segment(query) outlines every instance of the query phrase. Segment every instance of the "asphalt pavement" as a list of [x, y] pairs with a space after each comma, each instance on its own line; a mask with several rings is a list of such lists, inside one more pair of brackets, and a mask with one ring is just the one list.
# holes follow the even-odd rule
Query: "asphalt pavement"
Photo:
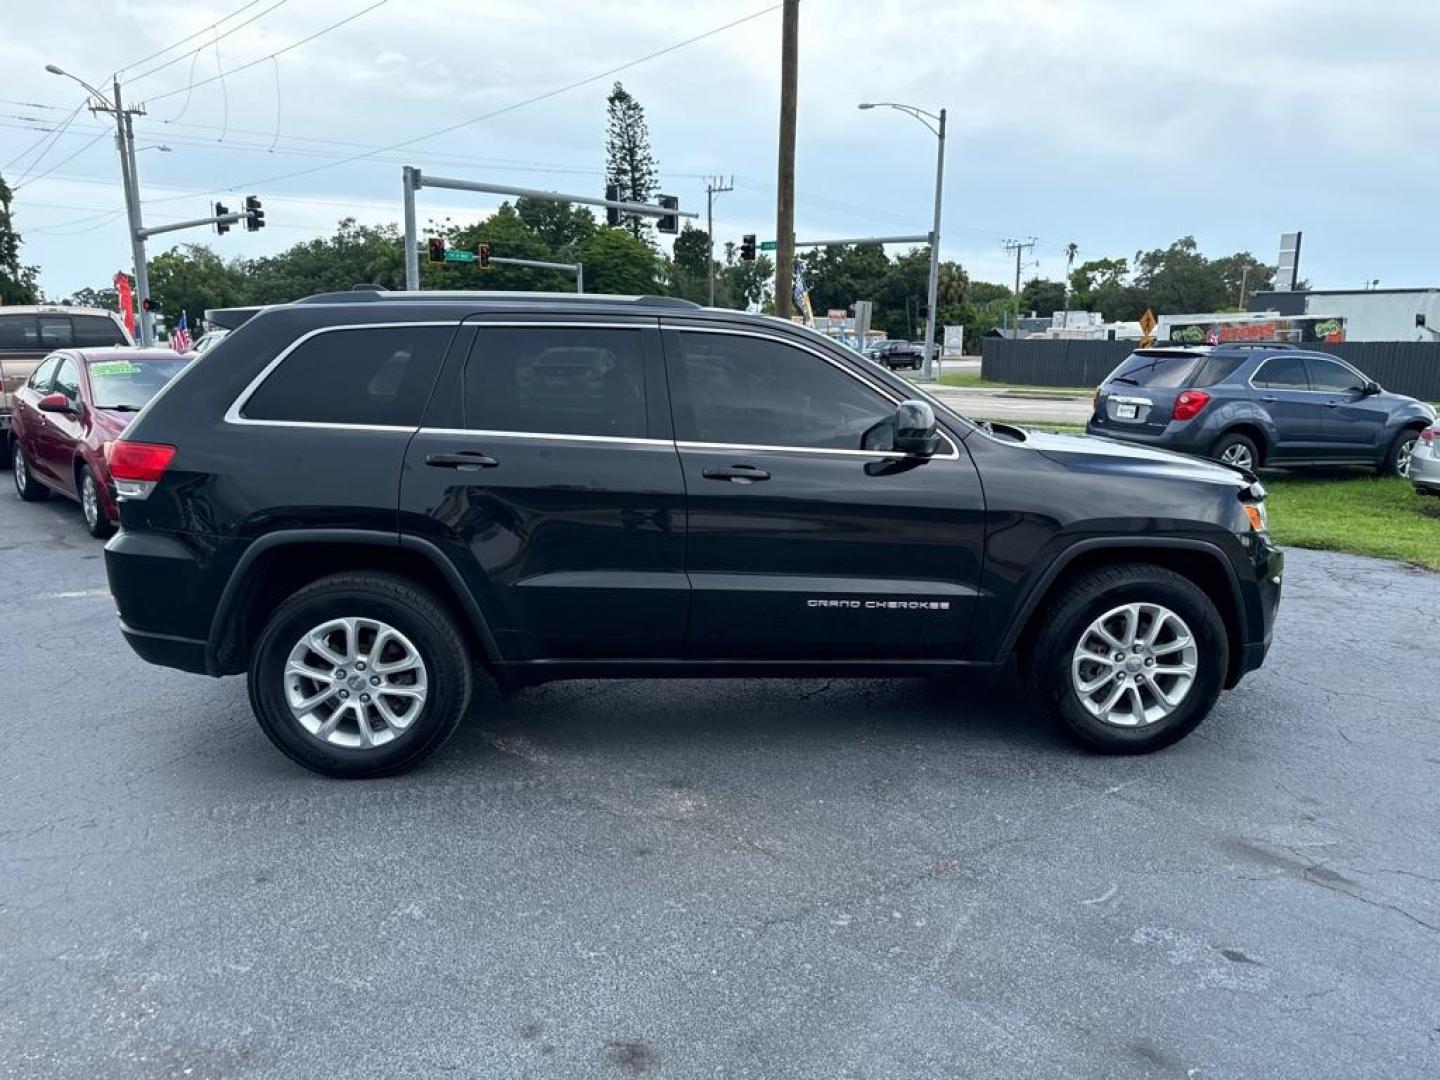
[[947, 680], [570, 683], [481, 699], [459, 735], [425, 768], [394, 780], [350, 784], [310, 776], [269, 747], [250, 716], [242, 679], [214, 680], [144, 666], [120, 641], [97, 545], [70, 504], [20, 505], [3, 480], [0, 511], [0, 1077], [757, 1077], [1432, 1077], [1440, 1074], [1440, 726], [1434, 646], [1440, 577], [1382, 561], [1293, 551], [1273, 655], [1184, 743], [1150, 758], [1108, 759], [1077, 752], [1036, 717], [1010, 676]]

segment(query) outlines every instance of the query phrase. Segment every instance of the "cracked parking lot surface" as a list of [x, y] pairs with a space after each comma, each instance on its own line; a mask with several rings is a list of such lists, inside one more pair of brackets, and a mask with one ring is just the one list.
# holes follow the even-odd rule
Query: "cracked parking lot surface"
[[1440, 675], [1432, 658], [1440, 576], [1378, 561], [1292, 550], [1274, 652], [1188, 741], [1151, 758], [1105, 759], [1078, 753], [1033, 716], [1011, 679], [567, 683], [481, 700], [460, 734], [424, 769], [393, 780], [346, 784], [308, 775], [269, 747], [250, 716], [242, 679], [212, 680], [144, 666], [120, 641], [96, 545], [69, 504], [20, 505], [0, 493], [0, 719], [0, 1077], [629, 1077], [1432, 1076], [1440, 1074]]

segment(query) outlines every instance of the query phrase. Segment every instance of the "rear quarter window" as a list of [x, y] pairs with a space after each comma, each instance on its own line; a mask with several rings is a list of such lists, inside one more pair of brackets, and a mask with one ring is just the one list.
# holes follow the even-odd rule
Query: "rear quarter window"
[[1204, 358], [1199, 364], [1189, 385], [1196, 387], [1210, 387], [1222, 382], [1234, 373], [1245, 361], [1245, 357], [1235, 356], [1218, 356], [1212, 355]]
[[35, 316], [30, 314], [6, 315], [0, 312], [0, 349], [15, 350], [40, 350], [38, 327]]
[[239, 410], [243, 419], [308, 423], [354, 424], [417, 427], [455, 326], [416, 326], [350, 327], [327, 330], [301, 341], [266, 378]]

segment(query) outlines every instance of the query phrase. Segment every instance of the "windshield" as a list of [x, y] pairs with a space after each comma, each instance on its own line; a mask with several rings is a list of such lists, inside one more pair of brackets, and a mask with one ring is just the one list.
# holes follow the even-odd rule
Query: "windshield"
[[90, 362], [89, 368], [95, 408], [123, 411], [139, 411], [162, 388], [186, 366], [187, 361], [178, 355], [172, 359], [167, 357], [140, 357]]

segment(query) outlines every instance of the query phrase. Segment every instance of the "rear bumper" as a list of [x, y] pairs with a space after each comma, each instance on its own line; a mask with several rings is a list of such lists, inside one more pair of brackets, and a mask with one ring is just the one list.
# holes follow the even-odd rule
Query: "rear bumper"
[[150, 663], [198, 674], [208, 674], [206, 659], [207, 642], [200, 640], [137, 630], [125, 624], [122, 619], [120, 629], [127, 643], [138, 656]]
[[1204, 425], [1193, 421], [1172, 421], [1164, 430], [1154, 433], [1141, 432], [1126, 424], [1103, 419], [1097, 420], [1093, 415], [1086, 425], [1086, 434], [1104, 437], [1150, 447], [1203, 456], [1214, 442], [1214, 437]]
[[1428, 447], [1423, 444], [1418, 445], [1412, 455], [1410, 467], [1410, 479], [1417, 490], [1423, 493], [1440, 495], [1440, 448], [1440, 442]]

